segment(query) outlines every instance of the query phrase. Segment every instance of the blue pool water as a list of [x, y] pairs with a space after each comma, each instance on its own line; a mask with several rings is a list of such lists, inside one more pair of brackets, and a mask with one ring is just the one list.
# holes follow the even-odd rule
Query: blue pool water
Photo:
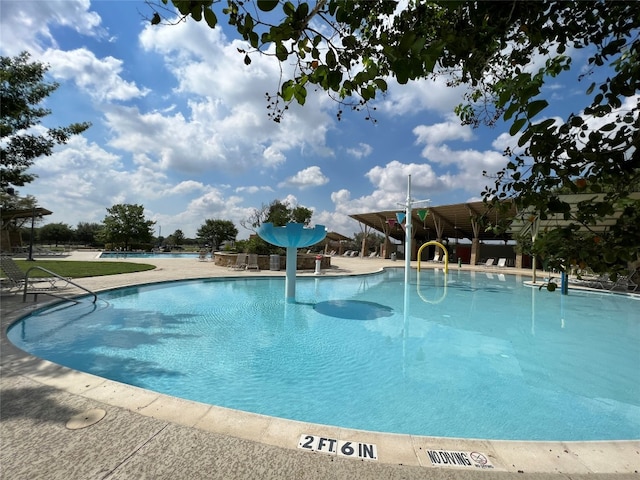
[[99, 257], [105, 259], [134, 258], [160, 259], [165, 258], [178, 258], [182, 259], [189, 258], [197, 259], [199, 257], [199, 253], [191, 253], [187, 252], [177, 253], [171, 253], [169, 252], [165, 253], [143, 252], [102, 252]]
[[368, 430], [434, 436], [522, 440], [605, 440], [640, 439], [640, 302], [629, 296], [572, 292], [567, 296], [523, 286], [522, 278], [477, 272], [414, 271], [405, 296], [403, 269], [392, 268], [374, 276], [297, 278], [296, 304], [284, 301], [284, 278], [211, 279], [124, 288], [102, 293], [97, 304], [63, 305], [39, 311], [13, 325], [8, 332], [11, 341], [28, 352], [65, 366], [175, 396], [226, 407], [297, 420]]

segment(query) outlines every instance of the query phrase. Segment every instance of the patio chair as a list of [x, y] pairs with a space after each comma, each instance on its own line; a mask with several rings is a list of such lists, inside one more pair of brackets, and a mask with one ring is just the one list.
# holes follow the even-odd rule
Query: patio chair
[[207, 261], [207, 256], [208, 252], [205, 250], [201, 250], [199, 253], [198, 261]]
[[637, 270], [633, 270], [629, 275], [619, 275], [613, 283], [610, 288], [610, 290], [621, 290], [627, 292], [635, 292], [638, 288], [638, 284], [632, 279], [636, 274]]
[[497, 265], [497, 268], [502, 268], [506, 267], [507, 258], [499, 258]]
[[495, 259], [494, 258], [491, 258], [487, 259], [484, 265], [486, 267], [490, 267], [494, 266]]
[[254, 270], [259, 271], [260, 269], [258, 263], [258, 254], [248, 254], [248, 257], [246, 265], [246, 270]]
[[245, 270], [247, 265], [247, 254], [243, 253], [239, 253], [238, 255], [237, 253], [236, 263], [230, 267], [234, 270]]
[[9, 290], [19, 290], [24, 289], [26, 283], [28, 292], [44, 292], [64, 288], [68, 285], [70, 279], [55, 276], [49, 277], [29, 277], [23, 272], [12, 258], [8, 256], [0, 256], [0, 265], [9, 285]]

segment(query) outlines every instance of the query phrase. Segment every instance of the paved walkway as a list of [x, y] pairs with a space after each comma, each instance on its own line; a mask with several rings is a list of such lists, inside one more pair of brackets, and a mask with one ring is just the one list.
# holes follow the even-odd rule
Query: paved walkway
[[[640, 442], [512, 442], [476, 441], [371, 433], [282, 420], [178, 399], [71, 370], [28, 355], [9, 343], [5, 334], [8, 326], [19, 317], [49, 301], [46, 296], [39, 296], [39, 302], [22, 304], [20, 295], [2, 297], [0, 307], [2, 316], [0, 370], [0, 476], [6, 480], [169, 479], [463, 479], [515, 478], [524, 479], [640, 478]], [[234, 275], [257, 275], [252, 272], [233, 272], [208, 262], [189, 260], [143, 260], [158, 267], [146, 272], [78, 280], [85, 287], [100, 290], [140, 283]], [[332, 439], [376, 445], [378, 459], [365, 461], [336, 455], [311, 452], [299, 447], [310, 442], [300, 441], [303, 435], [314, 435], [315, 447], [329, 445]], [[426, 452], [481, 452], [495, 468], [486, 470], [465, 466], [433, 467]], [[402, 267], [404, 263], [385, 260], [336, 257], [330, 274], [355, 274], [375, 271], [384, 267]], [[94, 253], [79, 253], [67, 258], [73, 260], [94, 258]], [[507, 269], [507, 273], [516, 273], [528, 277], [529, 272]], [[264, 271], [258, 275], [281, 275], [285, 273]]]

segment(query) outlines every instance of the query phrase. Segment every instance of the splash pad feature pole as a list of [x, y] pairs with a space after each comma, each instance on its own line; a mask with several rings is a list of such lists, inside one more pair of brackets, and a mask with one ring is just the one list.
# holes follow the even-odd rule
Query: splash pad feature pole
[[412, 209], [414, 204], [421, 203], [430, 202], [430, 200], [412, 200], [411, 195], [411, 175], [408, 175], [407, 195], [405, 204], [398, 204], [405, 207], [405, 281], [405, 287], [409, 284], [411, 264], [411, 259], [412, 225]]
[[289, 223], [285, 226], [281, 227], [274, 227], [272, 223], [264, 223], [258, 228], [257, 233], [261, 238], [267, 242], [277, 246], [286, 248], [286, 268], [285, 297], [287, 303], [295, 303], [295, 289], [297, 265], [297, 249], [313, 245], [323, 240], [326, 236], [326, 228], [322, 225], [317, 225], [313, 228], [304, 228], [304, 225], [300, 223]]
[[405, 285], [409, 284], [410, 277], [411, 257], [412, 252], [411, 248], [412, 238], [412, 211], [411, 188], [411, 175], [408, 175], [408, 179], [406, 203], [406, 208], [405, 251]]

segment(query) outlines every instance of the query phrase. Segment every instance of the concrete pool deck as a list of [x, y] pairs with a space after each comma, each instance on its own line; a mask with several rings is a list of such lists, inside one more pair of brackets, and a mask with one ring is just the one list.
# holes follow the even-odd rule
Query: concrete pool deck
[[[6, 328], [17, 319], [51, 301], [51, 297], [40, 295], [37, 302], [22, 303], [21, 295], [2, 296], [0, 306], [2, 330], [0, 349], [0, 477], [14, 480], [67, 479], [388, 479], [587, 478], [640, 478], [640, 441], [594, 442], [519, 442], [457, 439], [385, 434], [283, 420], [179, 399], [72, 370], [32, 356], [13, 346], [6, 338]], [[77, 283], [97, 291], [135, 284], [205, 277], [284, 275], [284, 272], [237, 272], [205, 262], [189, 259], [132, 259], [124, 261], [155, 264], [157, 269], [138, 273], [80, 279]], [[344, 275], [374, 272], [384, 267], [404, 267], [404, 261], [335, 257], [329, 274]], [[363, 460], [332, 454], [313, 452], [299, 447], [312, 444], [320, 450], [331, 444], [331, 440], [376, 446], [377, 460]], [[495, 467], [490, 469], [468, 466], [460, 461], [463, 452], [479, 452]], [[515, 273], [529, 280], [530, 271], [476, 266], [475, 270], [492, 274]], [[94, 251], [69, 255], [68, 260], [91, 260], [97, 255]], [[433, 455], [442, 460], [441, 466], [432, 466]], [[424, 262], [425, 269], [434, 266]]]

